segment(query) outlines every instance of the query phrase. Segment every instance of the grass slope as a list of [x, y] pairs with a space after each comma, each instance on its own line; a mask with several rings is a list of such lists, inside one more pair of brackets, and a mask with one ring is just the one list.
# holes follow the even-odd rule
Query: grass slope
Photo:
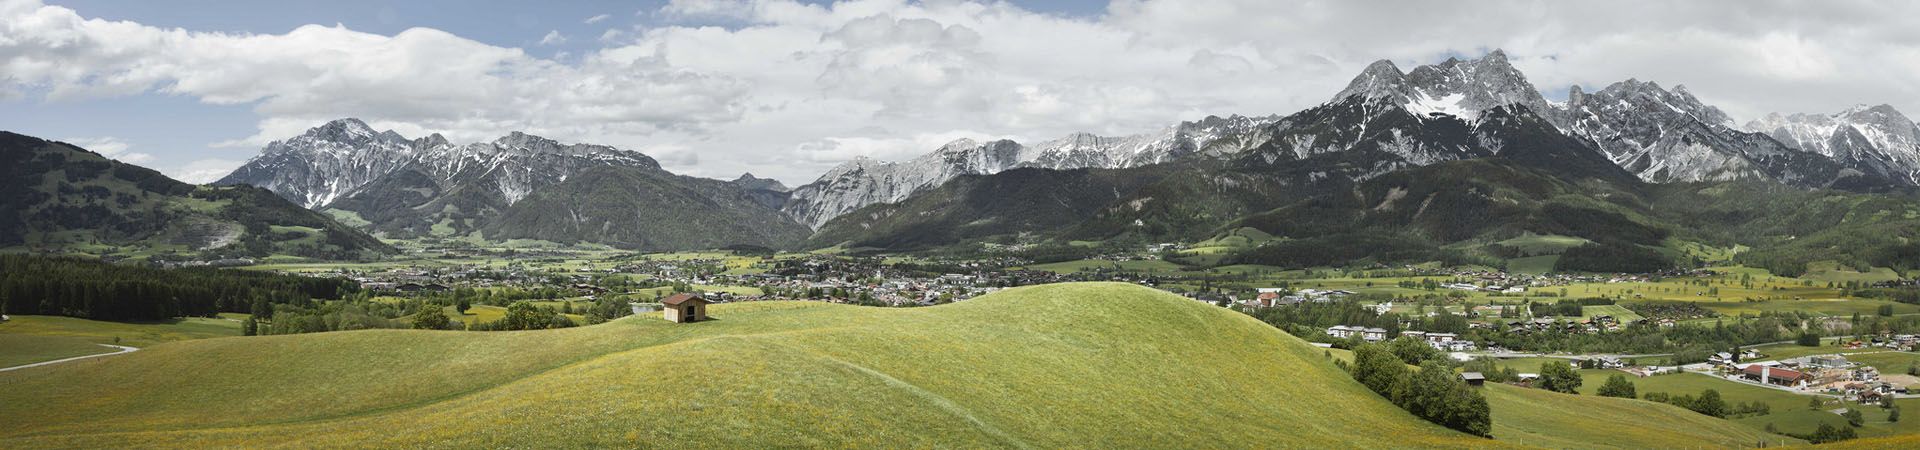
[[0, 336], [13, 335], [26, 335], [71, 338], [85, 342], [144, 347], [165, 342], [218, 337], [237, 336], [241, 334], [241, 322], [224, 318], [186, 318], [160, 322], [135, 323], [99, 321], [68, 317], [50, 316], [14, 315], [11, 320], [0, 324]]
[[92, 343], [80, 338], [15, 334], [0, 334], [0, 368], [10, 367], [71, 357], [113, 352], [116, 350]]
[[673, 325], [648, 315], [591, 327], [544, 331], [479, 333], [384, 330], [175, 342], [122, 356], [0, 374], [0, 447], [438, 446], [471, 447], [693, 446], [764, 447], [816, 446], [959, 447], [1456, 447], [1498, 445], [1424, 423], [1372, 394], [1340, 372], [1318, 350], [1243, 315], [1132, 285], [1104, 283], [1024, 287], [951, 305], [913, 309], [885, 309], [811, 303], [717, 304], [712, 322]]
[[1669, 448], [1715, 446], [1729, 448], [1755, 446], [1763, 442], [1770, 446], [1799, 443], [1798, 440], [1766, 433], [1759, 429], [1653, 402], [1566, 394], [1499, 384], [1490, 384], [1485, 391], [1494, 415], [1494, 436], [1500, 440], [1523, 445], [1551, 448]]

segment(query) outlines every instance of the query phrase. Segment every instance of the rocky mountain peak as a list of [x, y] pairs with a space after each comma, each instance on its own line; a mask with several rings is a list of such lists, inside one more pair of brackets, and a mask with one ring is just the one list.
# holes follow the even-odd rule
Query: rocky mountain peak
[[1478, 58], [1468, 59], [1453, 57], [1437, 64], [1419, 66], [1403, 74], [1389, 60], [1373, 63], [1351, 82], [1347, 88], [1334, 97], [1333, 102], [1343, 101], [1357, 95], [1372, 100], [1377, 99], [1400, 105], [1417, 116], [1447, 115], [1471, 119], [1487, 109], [1516, 104], [1525, 106], [1537, 113], [1543, 114], [1550, 110], [1549, 104], [1523, 74], [1511, 65], [1504, 51], [1496, 50]]
[[773, 179], [759, 178], [748, 172], [729, 182], [744, 189], [751, 190], [763, 190], [779, 192], [786, 192], [790, 189], [779, 181]]
[[941, 153], [946, 153], [959, 151], [963, 151], [980, 147], [982, 145], [977, 141], [970, 138], [959, 138], [942, 145], [937, 151]]
[[1634, 106], [1634, 110], [1639, 113], [1661, 116], [1673, 114], [1681, 114], [1692, 118], [1704, 124], [1718, 127], [1733, 128], [1732, 118], [1717, 108], [1705, 104], [1681, 86], [1677, 86], [1672, 90], [1663, 89], [1656, 82], [1639, 80], [1631, 78], [1625, 81], [1615, 83], [1593, 94], [1593, 97], [1601, 97], [1610, 102], [1623, 102]]
[[413, 146], [418, 149], [430, 149], [443, 147], [447, 147], [452, 145], [444, 136], [438, 133], [433, 133], [426, 137], [420, 138], [413, 141]]
[[1334, 96], [1333, 101], [1337, 102], [1353, 96], [1361, 96], [1365, 98], [1383, 98], [1398, 99], [1404, 92], [1406, 83], [1405, 74], [1392, 61], [1383, 59], [1370, 64], [1350, 82], [1348, 86]]
[[514, 131], [497, 139], [492, 143], [498, 147], [532, 150], [543, 150], [561, 146], [558, 142], [539, 136], [525, 133], [521, 131]]

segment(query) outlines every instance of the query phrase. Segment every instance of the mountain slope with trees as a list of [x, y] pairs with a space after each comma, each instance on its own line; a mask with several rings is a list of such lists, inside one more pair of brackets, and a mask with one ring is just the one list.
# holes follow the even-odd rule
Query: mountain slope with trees
[[0, 217], [0, 246], [55, 252], [70, 251], [95, 255], [195, 257], [262, 257], [279, 254], [328, 259], [354, 259], [392, 253], [395, 249], [328, 217], [289, 202], [265, 190], [244, 186], [228, 187], [198, 186], [177, 181], [149, 169], [109, 159], [69, 144], [0, 131]]

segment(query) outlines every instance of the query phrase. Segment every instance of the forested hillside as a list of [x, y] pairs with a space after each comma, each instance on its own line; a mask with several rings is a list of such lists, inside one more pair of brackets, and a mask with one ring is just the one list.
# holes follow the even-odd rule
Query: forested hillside
[[174, 180], [152, 170], [116, 161], [71, 145], [0, 131], [0, 248], [39, 249], [114, 256], [233, 257], [263, 257], [278, 254], [330, 259], [359, 258], [394, 252], [392, 248], [358, 231], [257, 188], [196, 186]]

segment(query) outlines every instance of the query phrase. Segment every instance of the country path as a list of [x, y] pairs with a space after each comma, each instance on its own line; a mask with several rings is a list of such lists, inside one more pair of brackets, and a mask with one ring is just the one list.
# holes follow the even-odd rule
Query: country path
[[10, 367], [0, 368], [0, 372], [10, 371], [54, 364], [98, 357], [117, 355], [137, 351], [140, 349], [133, 347], [105, 344], [96, 344], [103, 346], [117, 349], [119, 351], [106, 353], [80, 356], [36, 363], [22, 365]]

